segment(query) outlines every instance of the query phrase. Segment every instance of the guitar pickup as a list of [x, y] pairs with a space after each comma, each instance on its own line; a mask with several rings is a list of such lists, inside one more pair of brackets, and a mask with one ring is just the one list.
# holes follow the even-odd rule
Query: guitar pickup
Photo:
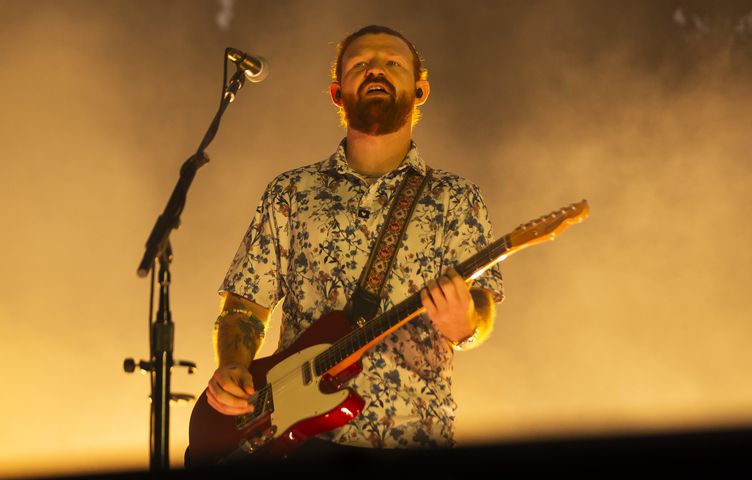
[[310, 384], [312, 381], [312, 376], [313, 378], [312, 371], [310, 361], [306, 361], [301, 368], [302, 372], [303, 384], [306, 385]]

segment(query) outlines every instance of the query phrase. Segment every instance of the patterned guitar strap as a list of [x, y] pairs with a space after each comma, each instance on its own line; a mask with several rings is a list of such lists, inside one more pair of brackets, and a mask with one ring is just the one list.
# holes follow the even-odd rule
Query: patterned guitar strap
[[350, 324], [353, 328], [361, 326], [377, 314], [386, 281], [392, 268], [410, 219], [414, 211], [418, 201], [428, 182], [431, 171], [428, 167], [424, 176], [412, 169], [408, 169], [406, 176], [399, 186], [394, 199], [352, 296], [345, 308], [345, 314]]

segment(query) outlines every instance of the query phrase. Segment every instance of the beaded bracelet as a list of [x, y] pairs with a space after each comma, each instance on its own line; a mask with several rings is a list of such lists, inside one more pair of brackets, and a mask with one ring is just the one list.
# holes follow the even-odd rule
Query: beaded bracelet
[[261, 338], [263, 339], [265, 335], [265, 327], [263, 323], [256, 314], [251, 311], [243, 309], [238, 309], [234, 308], [232, 309], [225, 309], [220, 313], [219, 318], [223, 318], [231, 314], [241, 314], [245, 316], [251, 322], [258, 332]]

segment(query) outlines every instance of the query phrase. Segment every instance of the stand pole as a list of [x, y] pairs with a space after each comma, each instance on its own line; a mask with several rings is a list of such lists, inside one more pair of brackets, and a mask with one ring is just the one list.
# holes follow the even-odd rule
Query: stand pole
[[169, 291], [171, 277], [168, 264], [173, 260], [169, 241], [159, 259], [159, 306], [152, 330], [152, 356], [151, 361], [153, 377], [152, 387], [152, 438], [150, 466], [152, 471], [164, 471], [169, 469], [169, 429], [171, 369], [173, 365], [174, 335], [174, 326], [169, 305]]
[[[138, 367], [141, 371], [150, 373], [151, 383], [150, 444], [150, 470], [155, 471], [169, 471], [169, 408], [171, 399], [193, 399], [192, 395], [170, 393], [171, 373], [172, 366], [185, 366], [191, 374], [196, 370], [194, 362], [173, 360], [174, 337], [174, 327], [169, 306], [169, 291], [171, 276], [169, 268], [172, 260], [172, 251], [169, 239], [170, 232], [180, 226], [180, 216], [184, 208], [188, 190], [198, 169], [210, 160], [204, 152], [217, 133], [222, 115], [243, 84], [246, 77], [244, 71], [239, 67], [228, 84], [224, 85], [219, 108], [200, 144], [195, 154], [188, 158], [181, 167], [178, 181], [162, 214], [158, 218], [146, 243], [146, 250], [137, 271], [139, 276], [144, 277], [155, 268], [155, 263], [159, 261], [159, 305], [157, 315], [153, 322], [151, 307], [149, 312], [150, 334], [150, 360], [137, 363], [131, 358], [124, 359], [124, 371], [131, 373]], [[152, 301], [153, 299], [153, 274], [152, 276]]]

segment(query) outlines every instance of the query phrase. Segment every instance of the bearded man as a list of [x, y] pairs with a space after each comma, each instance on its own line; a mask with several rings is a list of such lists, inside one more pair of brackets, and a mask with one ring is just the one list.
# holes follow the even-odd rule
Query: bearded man
[[287, 348], [318, 319], [331, 311], [343, 309], [351, 298], [399, 185], [409, 172], [428, 177], [426, 188], [421, 191], [378, 305], [382, 313], [418, 291], [425, 312], [371, 347], [362, 355], [362, 371], [346, 385], [366, 401], [362, 412], [346, 425], [314, 437], [303, 445], [390, 448], [447, 447], [453, 445], [455, 403], [450, 389], [454, 351], [477, 347], [490, 332], [494, 319], [494, 305], [503, 299], [501, 274], [494, 266], [470, 286], [451, 268], [488, 244], [492, 236], [486, 208], [476, 185], [458, 176], [426, 165], [412, 139], [413, 126], [431, 91], [426, 71], [413, 44], [395, 30], [373, 24], [348, 36], [339, 45], [330, 88], [332, 102], [338, 107], [347, 132], [333, 155], [324, 161], [282, 173], [268, 185], [221, 288], [222, 304], [215, 332], [215, 345], [219, 366], [208, 383], [207, 402], [224, 415], [243, 415], [253, 411], [248, 398], [255, 392], [249, 368], [261, 342], [273, 308], [281, 301], [283, 311], [278, 352]]

